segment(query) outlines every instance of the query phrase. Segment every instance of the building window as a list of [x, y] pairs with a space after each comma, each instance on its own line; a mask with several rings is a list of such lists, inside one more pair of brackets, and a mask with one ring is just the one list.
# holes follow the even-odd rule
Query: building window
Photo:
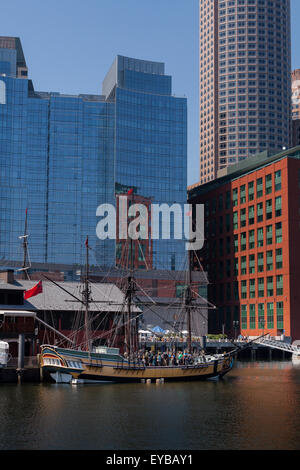
[[259, 198], [263, 196], [263, 180], [262, 178], [258, 178], [256, 182], [257, 198]]
[[251, 255], [249, 255], [249, 274], [254, 274], [255, 272], [255, 255], [253, 254]]
[[242, 204], [246, 203], [246, 186], [244, 185], [243, 184], [240, 188], [240, 204]]
[[249, 233], [249, 249], [254, 249], [255, 247], [255, 232], [254, 230], [250, 230]]
[[255, 279], [250, 279], [249, 284], [249, 297], [251, 298], [255, 298], [256, 296], [256, 294]]
[[267, 277], [267, 297], [272, 297], [274, 293], [273, 286], [273, 277], [271, 276], [269, 277]]
[[283, 295], [283, 275], [277, 275], [276, 278], [276, 295], [280, 296]]
[[271, 194], [272, 192], [272, 174], [268, 174], [270, 175], [266, 175], [265, 180], [265, 186], [266, 194]]
[[276, 269], [281, 269], [283, 266], [282, 249], [280, 248], [278, 249], [276, 249]]
[[272, 218], [272, 199], [266, 201], [266, 218], [267, 220]]
[[257, 229], [257, 247], [263, 247], [264, 245], [264, 232], [263, 227]]
[[238, 250], [238, 235], [234, 235], [234, 252], [237, 252]]
[[242, 232], [244, 233], [241, 233], [241, 251], [245, 251], [246, 249], [247, 240], [246, 236], [246, 232]]
[[246, 299], [247, 297], [247, 280], [242, 280], [241, 283], [241, 297], [242, 299]]
[[247, 329], [247, 305], [241, 305], [241, 325], [242, 329]]
[[185, 293], [185, 291], [187, 287], [186, 285], [177, 285], [176, 288], [176, 297], [184, 297]]
[[263, 329], [264, 329], [265, 323], [264, 306], [264, 304], [263, 303], [259, 303], [258, 306], [258, 328]]
[[233, 189], [232, 198], [232, 203], [234, 207], [238, 205], [238, 188], [234, 188], [236, 189]]
[[263, 204], [262, 202], [257, 204], [257, 222], [259, 222], [263, 221]]
[[246, 225], [246, 209], [244, 208], [245, 209], [241, 209], [240, 214], [240, 221], [241, 227], [245, 227]]
[[233, 228], [234, 230], [238, 229], [238, 212], [233, 212]]
[[254, 223], [254, 217], [255, 219], [254, 210], [254, 206], [250, 206], [248, 210], [248, 215], [249, 225], [255, 224]]
[[241, 275], [246, 275], [247, 273], [247, 260], [246, 256], [242, 256], [241, 259]]
[[270, 225], [266, 227], [266, 244], [269, 245], [273, 243], [273, 227], [274, 226]]
[[277, 191], [281, 189], [281, 170], [279, 170], [275, 172], [275, 191]]
[[275, 198], [275, 215], [276, 217], [280, 217], [282, 214], [282, 200], [281, 196]]
[[254, 198], [254, 183], [253, 181], [248, 183], [248, 197], [249, 201], [252, 201]]
[[273, 269], [273, 251], [271, 250], [269, 251], [267, 251], [266, 255], [267, 271], [272, 271]]
[[274, 308], [273, 303], [267, 303], [267, 327], [270, 328], [274, 328]]
[[284, 323], [283, 306], [283, 302], [277, 302], [276, 307], [277, 325], [277, 329], [283, 329], [284, 327]]
[[257, 258], [257, 268], [258, 272], [263, 272], [264, 270], [264, 254], [262, 253], [258, 253]]
[[264, 297], [264, 278], [258, 278], [258, 296], [259, 298]]
[[256, 327], [256, 308], [255, 304], [250, 304], [249, 307], [249, 311], [250, 329], [255, 329]]
[[275, 237], [276, 243], [282, 243], [282, 223], [280, 222], [278, 223], [276, 223], [275, 230]]

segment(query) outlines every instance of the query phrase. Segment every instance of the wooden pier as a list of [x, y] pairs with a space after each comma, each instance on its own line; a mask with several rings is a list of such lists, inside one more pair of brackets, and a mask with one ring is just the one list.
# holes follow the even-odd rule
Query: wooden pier
[[37, 357], [26, 357], [22, 368], [18, 367], [18, 358], [11, 359], [6, 367], [0, 368], [0, 384], [7, 383], [37, 383], [42, 381], [42, 377], [40, 371], [40, 369]]

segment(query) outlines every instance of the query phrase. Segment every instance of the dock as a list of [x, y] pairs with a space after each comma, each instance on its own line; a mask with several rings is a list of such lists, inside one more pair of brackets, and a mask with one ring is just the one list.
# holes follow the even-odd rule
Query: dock
[[42, 381], [42, 378], [37, 356], [31, 357], [24, 357], [24, 364], [21, 370], [18, 366], [18, 358], [14, 358], [10, 360], [6, 367], [0, 368], [0, 384], [7, 383], [38, 383]]

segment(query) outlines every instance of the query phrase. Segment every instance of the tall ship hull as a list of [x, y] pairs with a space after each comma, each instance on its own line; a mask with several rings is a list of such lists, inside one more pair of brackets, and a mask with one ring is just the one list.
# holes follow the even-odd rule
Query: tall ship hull
[[216, 377], [222, 377], [232, 369], [233, 363], [233, 357], [228, 355], [206, 356], [191, 364], [187, 364], [164, 366], [147, 366], [141, 363], [130, 362], [120, 355], [118, 348], [100, 348], [103, 352], [90, 352], [59, 348], [45, 345], [41, 347], [40, 361], [40, 365], [43, 372], [44, 379], [48, 378], [53, 381], [59, 383], [92, 383], [111, 382], [178, 381], [203, 380]]

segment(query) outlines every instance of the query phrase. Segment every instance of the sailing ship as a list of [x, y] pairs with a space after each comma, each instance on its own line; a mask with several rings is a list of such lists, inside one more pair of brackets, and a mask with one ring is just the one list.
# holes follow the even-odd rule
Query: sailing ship
[[189, 275], [188, 284], [185, 288], [183, 303], [187, 318], [187, 344], [186, 359], [169, 363], [155, 365], [141, 359], [139, 347], [137, 314], [133, 309], [136, 304], [136, 285], [132, 264], [130, 271], [127, 276], [124, 291], [123, 313], [119, 316], [123, 321], [115, 326], [122, 329], [124, 337], [124, 351], [120, 352], [120, 348], [102, 345], [93, 347], [89, 331], [90, 319], [89, 304], [92, 303], [89, 276], [89, 246], [87, 237], [86, 242], [86, 264], [84, 284], [81, 301], [84, 306], [85, 320], [85, 335], [84, 348], [72, 347], [66, 348], [45, 344], [41, 346], [40, 365], [44, 377], [49, 377], [57, 383], [69, 383], [126, 382], [173, 381], [201, 380], [211, 378], [222, 377], [233, 368], [233, 352], [215, 355], [207, 355], [204, 351], [196, 356], [193, 353], [191, 315], [194, 308], [194, 301], [191, 286], [191, 257], [189, 257]]

